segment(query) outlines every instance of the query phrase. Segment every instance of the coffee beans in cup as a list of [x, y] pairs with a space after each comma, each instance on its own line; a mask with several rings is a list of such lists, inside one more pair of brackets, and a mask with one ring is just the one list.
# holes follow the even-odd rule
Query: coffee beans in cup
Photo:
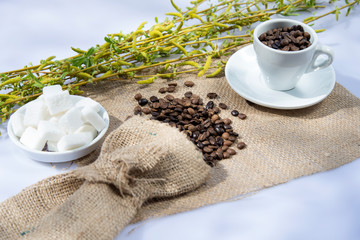
[[266, 32], [261, 34], [258, 38], [261, 42], [267, 46], [277, 50], [288, 51], [297, 51], [302, 50], [310, 46], [311, 46], [310, 39], [310, 34], [304, 31], [303, 27], [300, 25], [294, 25], [290, 27], [275, 28]]

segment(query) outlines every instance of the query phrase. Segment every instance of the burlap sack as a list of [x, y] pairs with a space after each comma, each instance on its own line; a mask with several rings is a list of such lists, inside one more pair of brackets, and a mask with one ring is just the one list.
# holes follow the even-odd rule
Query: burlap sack
[[[228, 86], [225, 77], [213, 78], [198, 78], [192, 74], [175, 80], [179, 86], [173, 95], [179, 97], [190, 90], [205, 99], [208, 92], [215, 92], [220, 96], [214, 103], [224, 102], [229, 106], [229, 110], [224, 110], [219, 114], [223, 118], [227, 117], [233, 120], [233, 129], [241, 135], [241, 141], [247, 142], [247, 147], [242, 150], [237, 150], [237, 154], [229, 159], [223, 160], [215, 167], [211, 169], [210, 178], [197, 190], [179, 197], [163, 200], [149, 201], [142, 206], [133, 220], [135, 222], [149, 218], [167, 215], [189, 210], [217, 202], [242, 198], [268, 187], [285, 182], [298, 177], [332, 169], [352, 161], [360, 156], [360, 100], [340, 85], [336, 84], [334, 90], [324, 101], [311, 107], [298, 110], [275, 110], [249, 103], [239, 96]], [[24, 216], [24, 212], [6, 210], [11, 205], [22, 205], [30, 209], [34, 206], [46, 205], [36, 213], [30, 211], [27, 216], [37, 219], [47, 214], [50, 210], [63, 203], [83, 182], [66, 173], [43, 181], [26, 189], [14, 197], [6, 201], [0, 205], [0, 229], [4, 226], [26, 226], [25, 220], [19, 220], [17, 224], [13, 225], [17, 218]], [[133, 96], [139, 92], [147, 98], [153, 95], [160, 96], [158, 89], [166, 86], [167, 80], [159, 80], [148, 86], [138, 85], [130, 81], [112, 81], [100, 83], [95, 86], [88, 86], [83, 89], [88, 96], [100, 102], [109, 112], [111, 123], [109, 133], [117, 128], [129, 116], [133, 115], [133, 109], [137, 104]], [[100, 151], [100, 148], [90, 155], [76, 162], [80, 166], [86, 165], [96, 160]], [[230, 112], [233, 108], [248, 115], [247, 120], [242, 120], [232, 117]], [[184, 81], [192, 80], [196, 83], [193, 88], [184, 87]], [[32, 229], [16, 228], [18, 234], [25, 234]], [[10, 216], [8, 225], [4, 225], [2, 220], [4, 214]]]
[[[26, 239], [113, 239], [134, 217], [138, 209], [147, 199], [171, 197], [193, 190], [204, 183], [209, 174], [210, 167], [202, 160], [202, 155], [184, 135], [175, 129], [153, 121], [133, 117], [109, 135], [104, 142], [99, 158], [92, 164], [78, 169], [64, 176], [58, 176], [58, 180], [55, 184], [51, 179], [40, 187], [31, 187], [4, 203], [0, 211], [0, 239], [18, 239], [22, 236]], [[67, 199], [56, 208], [52, 203], [52, 199], [67, 191]], [[57, 190], [53, 196], [42, 194], [41, 190], [53, 191], [56, 184]], [[68, 185], [76, 184], [79, 188], [70, 195]]]

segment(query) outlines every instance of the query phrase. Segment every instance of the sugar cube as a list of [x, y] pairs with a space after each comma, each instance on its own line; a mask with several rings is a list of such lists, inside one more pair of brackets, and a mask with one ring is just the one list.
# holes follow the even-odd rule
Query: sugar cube
[[41, 151], [45, 145], [46, 141], [36, 129], [32, 127], [27, 127], [29, 128], [26, 128], [20, 139], [20, 142], [24, 145], [32, 149], [39, 150]]
[[46, 139], [48, 141], [57, 141], [64, 135], [65, 135], [64, 131], [62, 130], [56, 122], [41, 120], [38, 125], [38, 130], [42, 137]]
[[88, 124], [85, 124], [83, 125], [78, 129], [75, 131], [75, 133], [88, 132], [90, 133], [93, 139], [97, 136], [98, 132], [97, 131], [92, 125]]
[[47, 141], [47, 150], [51, 152], [56, 152], [58, 151], [57, 144], [59, 142]]
[[64, 151], [75, 149], [86, 145], [90, 143], [93, 139], [90, 133], [88, 132], [83, 132], [79, 133], [75, 133], [63, 136], [59, 141], [57, 145], [57, 147], [59, 152]]
[[106, 124], [104, 120], [96, 111], [91, 108], [86, 106], [81, 111], [83, 118], [96, 128], [96, 130], [100, 132], [101, 130], [105, 128]]
[[38, 100], [36, 100], [31, 102], [26, 105], [26, 109], [24, 117], [24, 125], [28, 127], [30, 126], [36, 128], [40, 120], [43, 120], [48, 118], [49, 116], [49, 114], [46, 107], [43, 102], [44, 101]]
[[49, 111], [51, 115], [55, 115], [70, 109], [74, 105], [72, 101], [68, 91], [66, 90], [64, 91], [59, 92], [55, 92], [53, 93], [48, 95], [44, 95], [44, 99]]
[[82, 99], [76, 103], [76, 106], [81, 107], [85, 107], [87, 106], [91, 108], [97, 112], [99, 112], [101, 108], [101, 105], [97, 102], [93, 100], [90, 98], [87, 97]]
[[46, 95], [50, 95], [62, 92], [62, 87], [59, 85], [50, 85], [52, 86], [47, 86], [43, 88], [43, 94]]
[[82, 115], [79, 107], [74, 107], [69, 110], [62, 116], [60, 118], [58, 122], [59, 125], [62, 129], [64, 131], [67, 133], [72, 133], [74, 132], [81, 127], [84, 122], [82, 119]]
[[12, 125], [12, 129], [15, 135], [19, 137], [22, 135], [25, 129], [24, 122], [24, 113], [20, 112], [15, 112], [11, 117]]

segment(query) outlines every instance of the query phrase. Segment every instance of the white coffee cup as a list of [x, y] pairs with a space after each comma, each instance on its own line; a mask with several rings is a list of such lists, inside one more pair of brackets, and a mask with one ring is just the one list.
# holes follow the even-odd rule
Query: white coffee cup
[[[315, 71], [326, 68], [333, 62], [334, 54], [333, 50], [327, 46], [319, 44], [318, 38], [316, 32], [309, 26], [299, 21], [288, 19], [272, 19], [274, 20], [269, 20], [260, 24], [255, 28], [253, 36], [254, 35], [253, 44], [257, 59], [258, 64], [261, 71], [262, 76], [269, 87], [274, 90], [280, 90], [284, 91], [294, 88], [303, 75]], [[311, 45], [303, 50], [293, 51], [287, 51], [277, 50], [267, 46], [258, 39], [259, 36], [264, 33], [275, 28], [290, 27], [294, 25], [300, 25], [303, 27], [304, 31], [309, 33]], [[316, 61], [320, 55], [327, 55], [327, 59], [320, 62]]]

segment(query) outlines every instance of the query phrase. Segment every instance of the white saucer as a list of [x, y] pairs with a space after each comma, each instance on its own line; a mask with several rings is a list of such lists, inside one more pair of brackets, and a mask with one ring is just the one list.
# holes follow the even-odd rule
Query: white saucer
[[231, 56], [226, 65], [225, 70], [226, 79], [233, 90], [246, 99], [254, 103], [267, 107], [279, 109], [298, 109], [308, 107], [320, 102], [330, 94], [335, 85], [335, 72], [332, 66], [330, 66], [322, 70], [306, 74], [302, 77], [294, 89], [286, 91], [276, 91], [269, 88], [263, 80], [257, 62], [255, 53], [252, 44], [239, 50]]

